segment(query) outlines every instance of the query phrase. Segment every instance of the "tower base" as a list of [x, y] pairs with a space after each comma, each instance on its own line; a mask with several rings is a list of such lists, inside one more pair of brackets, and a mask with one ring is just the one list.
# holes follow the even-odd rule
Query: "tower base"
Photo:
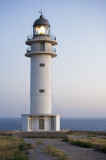
[[60, 131], [60, 115], [58, 114], [47, 114], [43, 115], [37, 114], [39, 115], [35, 114], [37, 115], [26, 114], [23, 114], [22, 117], [22, 131]]

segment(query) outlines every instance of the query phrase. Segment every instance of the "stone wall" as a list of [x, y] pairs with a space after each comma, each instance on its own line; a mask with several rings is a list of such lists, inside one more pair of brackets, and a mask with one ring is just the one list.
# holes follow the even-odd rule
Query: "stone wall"
[[0, 131], [0, 135], [11, 135], [20, 134], [20, 131], [16, 131], [18, 130], [14, 131], [16, 130], [12, 131]]
[[67, 133], [66, 132], [58, 131], [52, 131], [54, 132], [50, 131], [44, 131], [40, 132], [42, 131], [35, 132], [31, 131], [32, 132], [20, 132], [21, 137], [26, 138], [63, 138], [67, 137]]

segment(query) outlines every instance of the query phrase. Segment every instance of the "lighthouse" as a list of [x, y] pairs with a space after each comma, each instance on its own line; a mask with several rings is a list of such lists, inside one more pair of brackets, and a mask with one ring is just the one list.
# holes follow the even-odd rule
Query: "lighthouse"
[[22, 130], [25, 131], [59, 131], [60, 129], [60, 115], [58, 114], [52, 114], [51, 103], [51, 62], [52, 58], [57, 57], [56, 50], [53, 46], [57, 45], [59, 43], [56, 41], [56, 37], [50, 34], [50, 25], [48, 20], [43, 17], [42, 11], [39, 19], [35, 20], [34, 24], [33, 25], [33, 34], [27, 37], [26, 45], [28, 45], [29, 46], [26, 53], [25, 52], [25, 56], [30, 58], [30, 114], [23, 114], [22, 117]]

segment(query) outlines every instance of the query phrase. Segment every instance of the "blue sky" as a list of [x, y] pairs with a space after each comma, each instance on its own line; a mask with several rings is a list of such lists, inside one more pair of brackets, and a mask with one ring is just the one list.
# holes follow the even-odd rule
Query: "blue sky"
[[[1, 43], [0, 52], [0, 117], [14, 117], [19, 116], [23, 113], [29, 113], [29, 100], [30, 92], [29, 94], [30, 86], [30, 59], [24, 56], [27, 47], [25, 43], [28, 34], [32, 34], [32, 26], [34, 22], [39, 16], [39, 10], [42, 9], [45, 16], [49, 21], [51, 25], [51, 33], [56, 35], [58, 43], [60, 43], [56, 47], [58, 56], [52, 60], [52, 96], [54, 100], [62, 114], [63, 117], [106, 117], [106, 1], [104, 0], [35, 0], [20, 0], [16, 1], [12, 0], [1, 0], [0, 3], [0, 45]], [[56, 111], [55, 105], [53, 103], [53, 110]]]

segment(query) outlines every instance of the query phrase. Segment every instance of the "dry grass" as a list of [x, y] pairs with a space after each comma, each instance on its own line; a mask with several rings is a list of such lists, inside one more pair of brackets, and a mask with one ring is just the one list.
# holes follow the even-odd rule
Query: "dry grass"
[[[77, 132], [75, 133], [70, 134], [69, 138], [71, 139], [78, 140], [84, 142], [89, 142], [93, 144], [106, 145], [106, 134], [105, 136], [103, 132], [103, 135], [102, 132], [99, 132], [95, 133], [95, 134], [90, 131], [91, 132], [79, 132], [75, 131]], [[72, 134], [72, 138], [71, 136]]]
[[102, 152], [106, 153], [106, 134], [105, 132], [101, 133], [103, 132], [94, 132], [88, 131], [84, 132], [78, 131], [75, 132], [75, 131], [71, 133], [70, 131], [70, 134], [67, 136], [70, 138], [66, 138], [66, 139], [65, 141], [69, 143], [83, 147], [89, 148], [93, 148], [98, 151], [102, 151]]
[[36, 144], [41, 145], [44, 143], [39, 139], [37, 137], [36, 142]]
[[32, 144], [28, 143], [27, 143], [21, 138], [17, 138], [19, 137], [14, 136], [0, 135], [0, 160], [28, 160], [28, 156], [26, 154], [30, 153], [27, 151], [32, 148], [34, 148], [34, 146]]
[[106, 139], [105, 138], [93, 137], [88, 137], [90, 138], [83, 139], [79, 139], [80, 141], [85, 142], [89, 142], [93, 144], [95, 144], [98, 145], [96, 144], [102, 145], [106, 145]]
[[15, 137], [9, 136], [0, 136], [0, 159], [1, 160], [1, 159], [4, 160], [9, 157], [12, 157], [16, 151], [17, 153], [18, 151], [19, 139]]
[[44, 147], [44, 150], [43, 151], [49, 154], [54, 157], [57, 157], [57, 160], [69, 160], [69, 159], [66, 154], [62, 152], [62, 151], [58, 149], [53, 146], [48, 146]]
[[73, 130], [69, 130], [71, 131], [67, 133], [70, 135], [86, 135], [92, 137], [90, 136], [95, 136], [93, 137], [98, 136], [106, 136], [106, 132], [104, 131], [105, 132], [101, 131], [85, 131]]

